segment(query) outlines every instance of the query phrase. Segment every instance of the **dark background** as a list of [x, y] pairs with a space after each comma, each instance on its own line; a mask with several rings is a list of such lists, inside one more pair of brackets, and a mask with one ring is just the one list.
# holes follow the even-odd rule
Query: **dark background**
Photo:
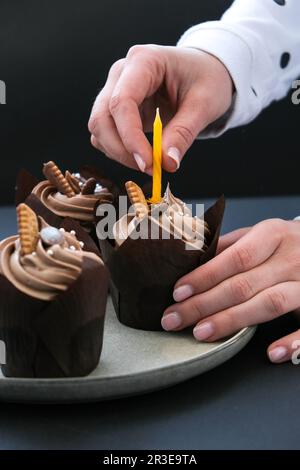
[[[175, 44], [184, 30], [194, 24], [207, 20], [217, 19], [233, 1], [211, 0], [153, 0], [149, 1], [139, 0], [65, 0], [61, 1], [29, 0], [25, 2], [14, 0], [0, 0], [0, 79], [5, 81], [7, 86], [7, 104], [0, 106], [0, 138], [1, 148], [0, 203], [12, 202], [15, 177], [18, 169], [25, 166], [39, 176], [42, 162], [53, 159], [65, 169], [76, 170], [80, 163], [97, 163], [105, 173], [117, 180], [137, 177], [136, 173], [126, 169], [104, 157], [91, 147], [86, 124], [93, 101], [100, 87], [104, 84], [110, 65], [119, 58], [123, 57], [130, 46], [137, 43]], [[170, 177], [177, 195], [184, 197], [214, 196], [223, 192], [227, 195], [258, 195], [299, 192], [299, 154], [297, 129], [300, 107], [292, 105], [290, 97], [270, 107], [252, 124], [229, 132], [220, 139], [197, 142], [193, 145], [178, 174]]]

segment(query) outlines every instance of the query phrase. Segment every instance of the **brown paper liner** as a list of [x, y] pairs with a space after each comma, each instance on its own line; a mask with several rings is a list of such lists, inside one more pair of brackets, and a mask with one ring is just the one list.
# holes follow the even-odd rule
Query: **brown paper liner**
[[97, 167], [86, 165], [85, 165], [81, 167], [79, 171], [82, 176], [86, 179], [93, 178], [95, 178], [96, 182], [107, 188], [112, 194], [114, 198], [114, 202], [117, 202], [117, 200], [120, 194], [120, 190], [116, 184], [111, 180], [106, 177]]
[[[104, 321], [108, 286], [108, 275], [106, 267], [89, 258], [84, 258], [82, 273], [68, 289], [49, 302], [39, 300], [25, 294], [20, 291], [2, 275], [0, 275], [0, 339], [5, 342], [6, 350], [6, 364], [1, 367], [4, 375], [8, 377], [34, 377], [39, 378], [62, 377], [74, 377], [87, 375], [98, 365], [102, 347]], [[95, 289], [95, 279], [98, 283]]]
[[17, 175], [15, 191], [15, 205], [18, 206], [19, 204], [24, 203], [26, 199], [31, 193], [33, 189], [39, 182], [40, 181], [25, 169], [21, 169]]
[[186, 250], [184, 242], [177, 239], [160, 239], [156, 240], [139, 238], [135, 240], [129, 237], [119, 248], [115, 248], [109, 240], [100, 240], [102, 255], [110, 272], [111, 278], [110, 290], [117, 315], [121, 323], [134, 328], [146, 330], [161, 330], [161, 318], [165, 309], [173, 303], [173, 288], [178, 279], [211, 259], [215, 256], [225, 207], [225, 199], [222, 195], [215, 204], [206, 211], [204, 217], [210, 229], [210, 234], [207, 238], [208, 249], [203, 253], [196, 250]]

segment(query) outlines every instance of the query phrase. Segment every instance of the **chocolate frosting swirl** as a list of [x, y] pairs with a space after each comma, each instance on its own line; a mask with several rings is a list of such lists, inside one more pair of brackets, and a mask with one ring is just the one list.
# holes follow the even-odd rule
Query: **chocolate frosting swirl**
[[101, 188], [92, 194], [77, 194], [73, 197], [69, 197], [57, 191], [57, 189], [47, 180], [40, 182], [33, 190], [32, 193], [39, 198], [44, 205], [55, 214], [61, 217], [70, 217], [80, 222], [85, 227], [88, 229], [92, 229], [95, 218], [95, 211], [98, 204], [109, 199], [112, 196], [106, 188]]
[[201, 219], [197, 217], [193, 217], [191, 211], [184, 202], [177, 198], [172, 194], [168, 185], [166, 192], [160, 204], [151, 204], [148, 216], [141, 218], [129, 213], [122, 217], [115, 225], [113, 231], [117, 245], [121, 245], [131, 234], [137, 227], [141, 223], [150, 221], [157, 224], [165, 231], [176, 238], [180, 239], [186, 243], [190, 249], [205, 251], [205, 235], [209, 232], [207, 224]]
[[[93, 253], [82, 251], [81, 245], [74, 235], [64, 231], [64, 241], [60, 244], [55, 244], [50, 247], [45, 245], [40, 237], [36, 251], [28, 255], [21, 256], [20, 250], [19, 237], [15, 236], [5, 239], [0, 244], [0, 272], [17, 288], [24, 293], [28, 295], [41, 300], [50, 301], [59, 293], [66, 290], [78, 277], [81, 274], [83, 257], [89, 257], [102, 264], [101, 259]], [[49, 226], [42, 220], [42, 228]]]

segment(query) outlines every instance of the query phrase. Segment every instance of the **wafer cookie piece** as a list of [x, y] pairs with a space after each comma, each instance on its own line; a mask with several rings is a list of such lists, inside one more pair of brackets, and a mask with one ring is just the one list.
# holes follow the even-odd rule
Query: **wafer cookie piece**
[[53, 161], [49, 161], [48, 163], [44, 164], [43, 171], [44, 174], [48, 181], [55, 186], [58, 191], [70, 198], [70, 197], [74, 197], [76, 195], [74, 191], [67, 180], [57, 166]]
[[74, 192], [79, 195], [81, 191], [80, 187], [79, 180], [67, 170], [65, 173], [65, 178]]
[[142, 190], [137, 184], [131, 181], [128, 181], [125, 185], [127, 192], [129, 198], [131, 203], [134, 207], [136, 214], [136, 216], [141, 217], [142, 217], [148, 214], [148, 205], [146, 199]]
[[36, 215], [30, 207], [23, 203], [17, 206], [17, 217], [19, 237], [21, 250], [21, 255], [26, 255], [30, 254], [35, 251], [38, 242], [39, 236], [39, 229], [38, 220]]

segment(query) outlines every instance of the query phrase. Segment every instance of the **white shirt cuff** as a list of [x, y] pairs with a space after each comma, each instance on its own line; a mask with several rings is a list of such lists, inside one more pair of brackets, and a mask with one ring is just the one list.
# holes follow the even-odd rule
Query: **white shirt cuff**
[[236, 90], [230, 110], [225, 115], [202, 132], [199, 138], [216, 137], [224, 133], [227, 129], [235, 127], [249, 122], [260, 113], [262, 109], [262, 105], [257, 96], [256, 84], [253, 75], [253, 59], [251, 50], [247, 43], [236, 33], [227, 29], [219, 22], [209, 22], [194, 27], [189, 30], [183, 35], [178, 43], [178, 47], [184, 47], [195, 48], [211, 54], [220, 60], [225, 66], [229, 72], [233, 81]]

